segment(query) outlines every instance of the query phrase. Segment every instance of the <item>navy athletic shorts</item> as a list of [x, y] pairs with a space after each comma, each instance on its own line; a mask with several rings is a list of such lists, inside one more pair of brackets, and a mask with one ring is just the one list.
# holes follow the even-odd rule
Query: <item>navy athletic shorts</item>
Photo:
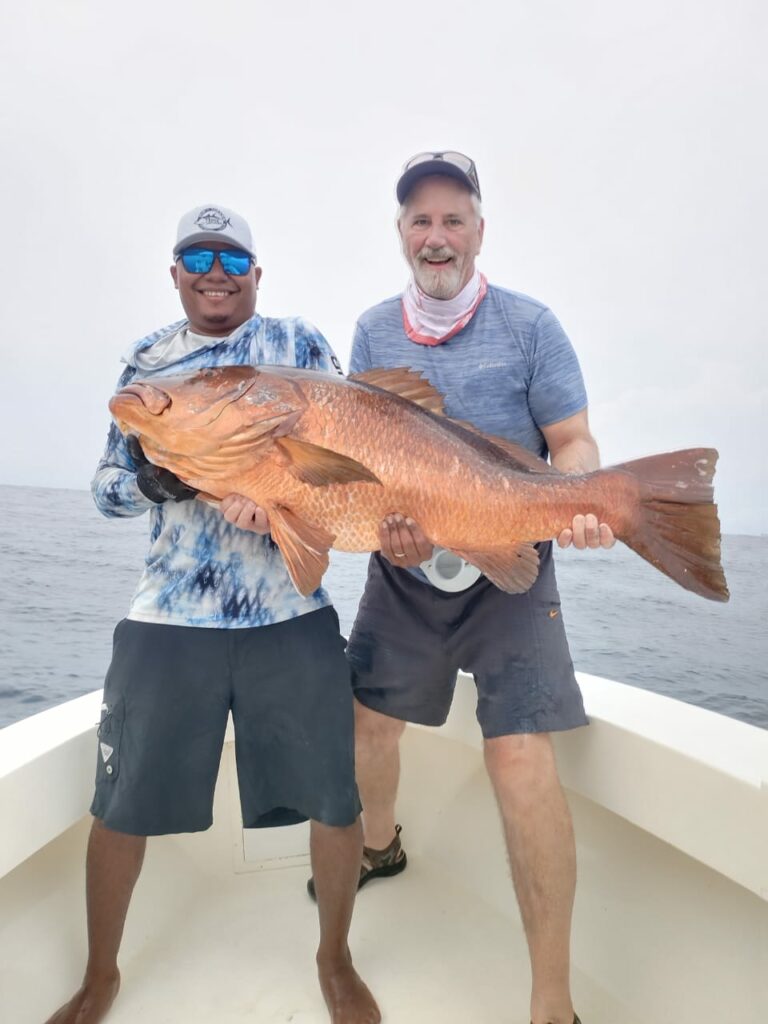
[[122, 620], [115, 629], [112, 661], [106, 677], [97, 756], [96, 790], [91, 812], [113, 830], [136, 835], [155, 835], [206, 830], [211, 825], [213, 797], [229, 711], [233, 714], [237, 768], [244, 827], [261, 827], [294, 824], [311, 818], [332, 826], [351, 826], [361, 809], [354, 777], [354, 719], [348, 667], [335, 609], [326, 607], [292, 619], [263, 627], [235, 629], [197, 628]]
[[347, 648], [355, 696], [364, 706], [402, 720], [432, 726], [443, 725], [449, 713], [458, 669], [474, 675], [478, 693], [477, 716], [484, 737], [566, 730], [588, 724], [568, 647], [555, 576], [551, 543], [540, 544], [540, 573], [532, 588], [524, 594], [507, 595], [483, 577], [466, 590], [455, 593], [443, 592], [374, 554], [370, 561], [366, 586]]

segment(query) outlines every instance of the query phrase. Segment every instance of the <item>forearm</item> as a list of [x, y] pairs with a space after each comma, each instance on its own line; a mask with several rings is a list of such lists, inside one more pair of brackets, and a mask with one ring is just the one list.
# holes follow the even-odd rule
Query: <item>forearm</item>
[[136, 472], [100, 463], [91, 484], [91, 490], [94, 501], [99, 511], [108, 518], [121, 517], [133, 517], [143, 513], [153, 506], [153, 502], [142, 494], [136, 482]]
[[600, 460], [598, 447], [594, 439], [590, 437], [578, 437], [568, 442], [551, 455], [551, 465], [565, 474], [584, 474], [592, 472], [600, 468]]
[[128, 452], [125, 440], [116, 426], [111, 424], [104, 453], [98, 464], [91, 486], [92, 495], [97, 508], [106, 517], [132, 517], [142, 514], [154, 504], [139, 490], [136, 475], [138, 467]]

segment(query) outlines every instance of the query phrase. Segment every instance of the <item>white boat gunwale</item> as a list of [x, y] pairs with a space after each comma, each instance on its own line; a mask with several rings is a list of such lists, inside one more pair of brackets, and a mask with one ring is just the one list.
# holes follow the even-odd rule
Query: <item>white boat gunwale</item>
[[[577, 1003], [592, 1024], [696, 1024], [703, 1019], [743, 1020], [768, 1001], [768, 732], [622, 683], [579, 675], [592, 726], [556, 736], [559, 767], [574, 815], [579, 855], [573, 958]], [[461, 678], [449, 721], [439, 730], [410, 727], [405, 735], [401, 807], [412, 866], [396, 887], [366, 893], [354, 918], [355, 946], [394, 1020], [423, 1020], [423, 1007], [462, 973], [461, 942], [426, 954], [448, 923], [494, 945], [471, 960], [469, 982], [485, 973], [487, 1006], [477, 1020], [496, 1020], [509, 983], [517, 1001], [525, 1000], [526, 958], [506, 867], [500, 828], [483, 763], [472, 680]], [[0, 729], [0, 813], [6, 826], [0, 848], [1, 927], [0, 989], [7, 988], [18, 1020], [32, 1023], [76, 986], [84, 954], [84, 851], [94, 773], [101, 690]], [[231, 727], [226, 737], [212, 831], [192, 837], [169, 837], [152, 844], [129, 923], [125, 960], [130, 980], [116, 1010], [116, 1021], [133, 1021], [146, 1005], [170, 1006], [182, 992], [199, 1019], [201, 1000], [215, 999], [202, 977], [184, 980], [184, 964], [226, 949], [233, 993], [227, 1021], [242, 1019], [235, 1007], [249, 972], [254, 935], [251, 914], [239, 907], [261, 900], [273, 915], [294, 919], [311, 961], [312, 909], [305, 896], [306, 827], [243, 832], [240, 822]], [[300, 985], [306, 1021], [324, 1019], [303, 960], [286, 959], [282, 938], [260, 948], [274, 975], [274, 990], [264, 995], [264, 1007], [296, 1008]], [[424, 971], [418, 992], [380, 956], [382, 928], [399, 935], [404, 917], [410, 921], [408, 940]], [[212, 950], [200, 934], [176, 934], [179, 912], [192, 906], [222, 932]], [[34, 970], [27, 951], [33, 947], [52, 969], [47, 990], [34, 993], [36, 1010], [24, 998], [24, 979]], [[464, 1021], [475, 992], [458, 989], [446, 1005], [445, 1021]], [[422, 1010], [402, 1012], [420, 998]]]

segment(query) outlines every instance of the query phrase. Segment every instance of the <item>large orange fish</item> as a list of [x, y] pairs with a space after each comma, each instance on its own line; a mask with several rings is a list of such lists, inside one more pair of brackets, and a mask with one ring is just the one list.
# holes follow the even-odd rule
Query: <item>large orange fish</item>
[[268, 511], [272, 540], [279, 546], [294, 584], [306, 596], [321, 583], [331, 546], [344, 551], [371, 551], [379, 548], [378, 525], [387, 514], [398, 512], [413, 518], [431, 540], [475, 565], [500, 589], [513, 593], [528, 590], [538, 574], [538, 555], [533, 543], [557, 536], [578, 513], [594, 512], [624, 543], [685, 588], [710, 599], [728, 601], [728, 591], [720, 560], [720, 530], [712, 483], [718, 452], [704, 448], [661, 454], [579, 476], [563, 475], [527, 450], [445, 417], [440, 394], [410, 369], [375, 370], [348, 378], [278, 366], [226, 366], [128, 384], [110, 400], [110, 409], [122, 432], [137, 434], [148, 458], [215, 500], [237, 491]]

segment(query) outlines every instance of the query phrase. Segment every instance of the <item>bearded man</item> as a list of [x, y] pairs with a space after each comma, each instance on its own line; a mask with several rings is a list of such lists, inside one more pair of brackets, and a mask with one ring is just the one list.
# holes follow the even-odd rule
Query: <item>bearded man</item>
[[[550, 733], [587, 724], [560, 612], [551, 543], [539, 544], [540, 574], [528, 593], [511, 595], [501, 591], [466, 563], [441, 578], [438, 554], [417, 523], [393, 513], [381, 525], [381, 551], [371, 557], [366, 587], [347, 649], [356, 697], [356, 771], [363, 807], [365, 846], [359, 884], [400, 873], [407, 864], [394, 814], [399, 775], [399, 740], [407, 721], [436, 726], [446, 721], [459, 668], [474, 675], [478, 691], [477, 716], [483, 733], [485, 760], [502, 816], [512, 873], [529, 947], [532, 971], [531, 1016], [532, 1024], [571, 1024], [578, 1021], [571, 1002], [569, 975], [570, 926], [575, 886], [575, 846], [569, 809], [559, 782]], [[587, 473], [599, 468], [598, 448], [589, 430], [586, 394], [577, 358], [559, 322], [546, 306], [522, 294], [491, 285], [475, 266], [484, 234], [479, 181], [474, 161], [459, 152], [422, 153], [407, 162], [397, 185], [399, 242], [412, 275], [403, 293], [364, 312], [356, 326], [350, 368], [353, 373], [380, 367], [409, 367], [419, 371], [444, 395], [446, 414], [523, 445], [565, 473]], [[610, 547], [615, 542], [610, 529], [586, 509], [558, 539], [559, 546]]]

